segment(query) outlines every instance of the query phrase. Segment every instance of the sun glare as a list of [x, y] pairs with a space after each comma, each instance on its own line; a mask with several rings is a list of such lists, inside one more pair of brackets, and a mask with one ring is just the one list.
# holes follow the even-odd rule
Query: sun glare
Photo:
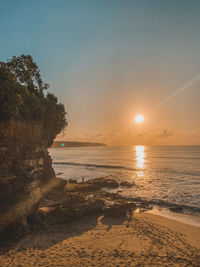
[[[144, 167], [144, 161], [145, 155], [144, 150], [144, 146], [136, 146], [136, 166], [141, 169], [145, 168]], [[140, 172], [140, 176], [142, 176], [142, 174], [144, 173]]]
[[143, 122], [144, 120], [144, 116], [140, 114], [135, 117], [135, 122], [139, 124]]

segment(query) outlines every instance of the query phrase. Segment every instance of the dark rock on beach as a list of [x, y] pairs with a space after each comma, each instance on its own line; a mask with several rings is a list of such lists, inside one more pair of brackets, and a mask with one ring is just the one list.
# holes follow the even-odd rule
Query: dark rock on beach
[[97, 214], [107, 216], [125, 218], [132, 212], [137, 208], [135, 203], [125, 199], [116, 193], [112, 193], [101, 191], [96, 191], [103, 187], [107, 186], [112, 188], [120, 185], [116, 180], [112, 179], [100, 178], [95, 179], [85, 182], [74, 184], [70, 184], [63, 180], [56, 178], [58, 185], [51, 190], [41, 201], [40, 206], [38, 210], [35, 214], [28, 217], [29, 225], [35, 230], [48, 227], [52, 225], [56, 225], [61, 223], [65, 223], [79, 218], [84, 216]]
[[97, 191], [103, 188], [115, 188], [119, 187], [119, 183], [117, 180], [109, 178], [98, 178], [79, 183], [69, 183], [65, 186], [65, 190], [68, 192], [92, 192]]
[[121, 181], [120, 184], [121, 187], [131, 188], [136, 184], [132, 183], [131, 183], [127, 181]]
[[173, 206], [169, 207], [169, 210], [173, 212], [182, 212], [183, 211], [183, 207], [181, 206]]
[[129, 202], [125, 200], [119, 200], [121, 201], [114, 202], [114, 204], [113, 205], [109, 205], [104, 208], [104, 214], [105, 216], [118, 217], [126, 217], [136, 209], [136, 204], [131, 202]]

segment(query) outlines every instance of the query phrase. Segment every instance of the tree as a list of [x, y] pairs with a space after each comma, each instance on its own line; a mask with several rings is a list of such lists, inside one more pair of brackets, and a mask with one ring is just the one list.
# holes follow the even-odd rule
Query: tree
[[7, 64], [6, 64], [8, 68], [16, 77], [19, 82], [23, 85], [27, 86], [28, 90], [33, 91], [34, 89], [40, 92], [41, 93], [43, 93], [43, 90], [49, 89], [49, 85], [44, 83], [43, 82], [41, 78], [39, 69], [35, 62], [33, 62], [32, 56], [23, 54], [19, 57], [13, 56], [11, 60], [8, 60]]
[[16, 81], [16, 77], [7, 69], [6, 64], [1, 64], [0, 67], [0, 121], [6, 121], [16, 117], [19, 115], [20, 106], [22, 105], [23, 99], [22, 101], [23, 90], [24, 88]]
[[65, 109], [63, 104], [59, 103], [57, 97], [50, 93], [44, 95], [43, 90], [48, 89], [48, 85], [42, 81], [38, 67], [30, 55], [22, 55], [19, 57], [14, 57], [6, 63], [0, 61], [0, 122], [4, 121], [8, 121], [12, 119], [25, 120], [30, 120], [42, 123], [43, 127], [43, 135], [50, 141], [67, 126], [66, 114]]

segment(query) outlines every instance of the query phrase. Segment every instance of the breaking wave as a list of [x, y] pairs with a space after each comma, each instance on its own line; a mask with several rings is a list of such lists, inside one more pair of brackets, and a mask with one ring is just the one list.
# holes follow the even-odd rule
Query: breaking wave
[[136, 170], [133, 168], [117, 165], [109, 165], [95, 164], [83, 163], [67, 162], [53, 162], [53, 165], [64, 165], [79, 166], [87, 167], [96, 168], [102, 168], [117, 169], [132, 170]]

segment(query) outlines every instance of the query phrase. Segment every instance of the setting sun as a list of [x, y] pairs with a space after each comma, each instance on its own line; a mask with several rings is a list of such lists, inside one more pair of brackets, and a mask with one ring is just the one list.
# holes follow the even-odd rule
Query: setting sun
[[140, 114], [135, 117], [135, 122], [139, 124], [143, 122], [144, 120], [144, 116]]

